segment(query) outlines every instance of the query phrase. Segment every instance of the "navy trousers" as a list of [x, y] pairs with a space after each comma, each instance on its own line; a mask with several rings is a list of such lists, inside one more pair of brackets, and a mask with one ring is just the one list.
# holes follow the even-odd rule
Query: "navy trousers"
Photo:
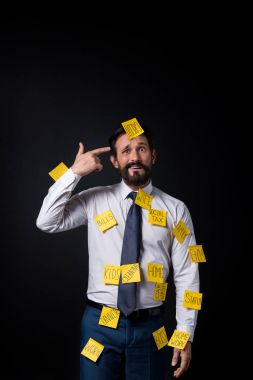
[[82, 320], [81, 329], [81, 351], [86, 344], [90, 337], [105, 346], [104, 350], [98, 360], [94, 362], [80, 354], [80, 380], [165, 380], [169, 379], [169, 348], [167, 345], [158, 351], [152, 333], [165, 325], [164, 317], [163, 313], [157, 316], [148, 317], [144, 317], [134, 320], [128, 319], [123, 316], [120, 317], [118, 328], [114, 329], [99, 325], [98, 323], [100, 316], [101, 310], [95, 308], [87, 304]]

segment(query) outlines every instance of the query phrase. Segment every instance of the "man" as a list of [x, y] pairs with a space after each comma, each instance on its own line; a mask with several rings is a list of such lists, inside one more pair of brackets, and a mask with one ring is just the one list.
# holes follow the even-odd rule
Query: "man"
[[[121, 126], [114, 132], [109, 141], [111, 147], [104, 147], [85, 152], [83, 144], [79, 142], [79, 150], [73, 165], [50, 189], [43, 203], [37, 222], [37, 227], [46, 232], [58, 232], [71, 229], [83, 225], [88, 225], [89, 275], [87, 294], [87, 303], [82, 322], [82, 351], [90, 338], [104, 346], [97, 361], [90, 360], [87, 356], [81, 355], [80, 363], [81, 379], [118, 380], [123, 376], [127, 380], [141, 379], [145, 380], [168, 379], [168, 345], [158, 349], [152, 334], [166, 324], [161, 300], [154, 300], [155, 283], [149, 280], [148, 267], [149, 263], [158, 264], [163, 268], [163, 283], [168, 278], [170, 264], [173, 266], [176, 292], [176, 309], [177, 329], [191, 333], [184, 350], [174, 349], [171, 365], [178, 365], [173, 374], [177, 379], [188, 369], [191, 358], [191, 344], [196, 326], [197, 310], [182, 307], [185, 289], [199, 292], [198, 264], [190, 262], [187, 246], [196, 244], [190, 214], [184, 203], [166, 194], [152, 185], [151, 174], [157, 155], [152, 143], [150, 132], [146, 128], [143, 134], [130, 139]], [[117, 284], [105, 281], [105, 269], [107, 265], [122, 269], [123, 249], [125, 240], [128, 211], [133, 207], [138, 207], [141, 219], [139, 255], [137, 259], [140, 269], [140, 279], [127, 302], [134, 303], [134, 310], [128, 314], [121, 305], [125, 303], [124, 294], [120, 289], [126, 290], [131, 284], [122, 284], [122, 274]], [[71, 197], [72, 192], [80, 179], [96, 171], [104, 169], [99, 156], [110, 151], [110, 162], [119, 172], [122, 178], [121, 182], [114, 185], [91, 188]], [[139, 188], [152, 196], [152, 209], [166, 211], [166, 225], [161, 226], [150, 223], [147, 209], [137, 206], [129, 196], [134, 197]], [[116, 329], [99, 323], [103, 305], [121, 311]], [[172, 234], [172, 230], [180, 220], [184, 222], [190, 232], [181, 244]], [[116, 222], [101, 233], [101, 225], [108, 222], [112, 217]], [[107, 218], [98, 220], [95, 218], [108, 211]], [[134, 242], [135, 226], [131, 233]]]

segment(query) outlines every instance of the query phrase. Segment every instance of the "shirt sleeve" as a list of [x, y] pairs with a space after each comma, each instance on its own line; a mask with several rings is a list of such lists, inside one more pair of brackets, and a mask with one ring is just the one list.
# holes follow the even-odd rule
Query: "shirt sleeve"
[[183, 203], [178, 209], [176, 225], [181, 219], [191, 232], [186, 236], [185, 240], [181, 243], [174, 237], [171, 254], [174, 274], [174, 281], [176, 292], [176, 313], [177, 329], [183, 331], [190, 332], [190, 336], [189, 341], [193, 341], [194, 333], [197, 321], [198, 310], [183, 307], [184, 291], [189, 290], [199, 292], [199, 272], [197, 263], [192, 262], [188, 250], [188, 246], [196, 244], [193, 225], [190, 214], [186, 206]]
[[43, 203], [36, 222], [37, 227], [43, 231], [51, 233], [65, 231], [78, 227], [78, 226], [87, 224], [87, 211], [85, 201], [77, 194], [71, 197], [72, 192], [81, 178], [80, 176], [75, 175], [71, 168], [58, 179], [50, 188], [47, 195], [44, 199]]

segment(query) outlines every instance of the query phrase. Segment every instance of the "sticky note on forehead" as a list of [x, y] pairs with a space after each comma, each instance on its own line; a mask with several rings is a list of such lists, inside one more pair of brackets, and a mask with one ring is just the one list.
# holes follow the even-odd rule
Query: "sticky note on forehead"
[[202, 245], [191, 245], [193, 246], [189, 246], [188, 248], [191, 258], [192, 262], [196, 262], [197, 263], [206, 262], [206, 258], [204, 253]]
[[168, 343], [169, 346], [177, 348], [181, 350], [183, 350], [184, 349], [186, 344], [189, 339], [190, 335], [190, 333], [178, 330], [175, 330], [173, 334]]
[[99, 357], [104, 349], [104, 346], [98, 342], [91, 338], [90, 338], [86, 345], [83, 349], [81, 353], [84, 356], [88, 358], [94, 362], [96, 362]]
[[184, 307], [194, 309], [199, 310], [201, 309], [202, 299], [202, 293], [196, 292], [189, 290], [185, 290], [184, 295], [183, 305]]
[[138, 192], [135, 200], [135, 204], [136, 204], [145, 209], [149, 210], [151, 209], [151, 205], [153, 197], [153, 196], [147, 193], [143, 190], [140, 188], [139, 187]]
[[144, 131], [140, 125], [136, 118], [134, 118], [127, 121], [121, 123], [126, 133], [129, 138], [130, 139], [134, 138], [138, 136], [144, 132]]
[[68, 169], [68, 167], [62, 162], [57, 166], [54, 169], [48, 173], [54, 180], [55, 181], [57, 181]]

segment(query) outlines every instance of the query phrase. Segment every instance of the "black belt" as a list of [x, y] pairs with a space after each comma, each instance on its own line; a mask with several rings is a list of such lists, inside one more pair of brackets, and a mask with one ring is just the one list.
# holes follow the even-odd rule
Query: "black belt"
[[[135, 310], [130, 315], [125, 318], [129, 319], [138, 319], [149, 316], [156, 316], [164, 312], [164, 305], [159, 305], [161, 306], [151, 308]], [[86, 304], [87, 304], [98, 309], [102, 310], [103, 306], [108, 306], [98, 303], [97, 303], [89, 299], [88, 298]]]

